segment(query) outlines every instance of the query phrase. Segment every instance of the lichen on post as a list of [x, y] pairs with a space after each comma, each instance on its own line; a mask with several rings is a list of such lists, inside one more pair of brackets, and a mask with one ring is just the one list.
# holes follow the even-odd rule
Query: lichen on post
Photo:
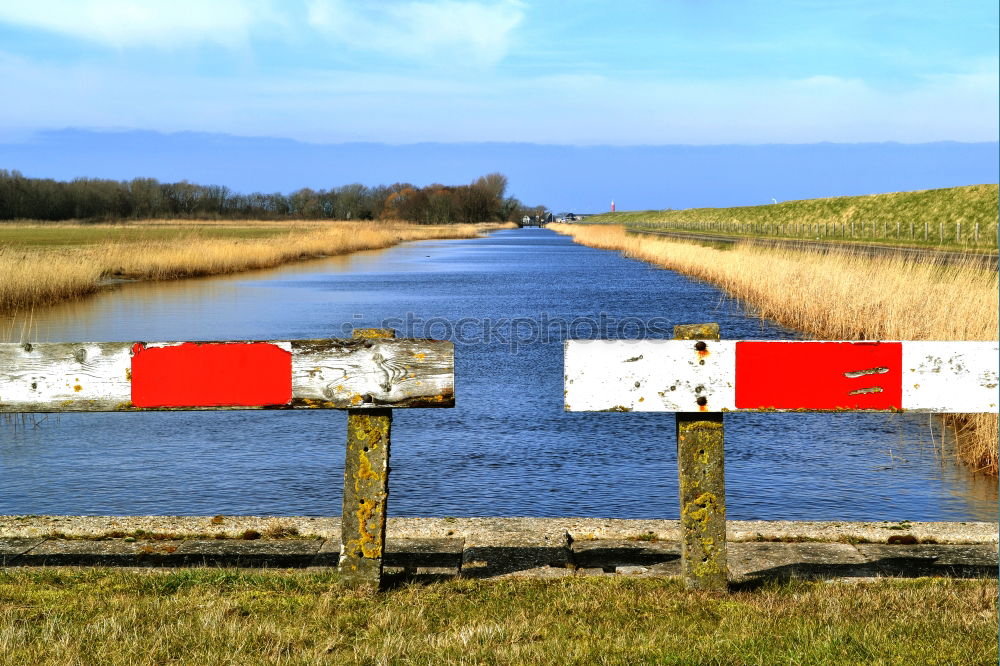
[[[340, 560], [338, 566], [343, 584], [354, 587], [369, 586], [377, 588], [381, 582], [385, 540], [392, 410], [387, 408], [348, 409], [347, 446], [345, 460]], [[395, 332], [384, 329], [358, 329], [353, 332], [354, 338], [393, 338]]]
[[[724, 433], [722, 413], [700, 412], [676, 412], [676, 426], [681, 524], [682, 572], [686, 587], [690, 589], [727, 590], [728, 581], [724, 477]], [[675, 326], [674, 338], [680, 340], [704, 341], [721, 339], [718, 323]], [[692, 344], [692, 357], [712, 351], [710, 344], [699, 348]]]

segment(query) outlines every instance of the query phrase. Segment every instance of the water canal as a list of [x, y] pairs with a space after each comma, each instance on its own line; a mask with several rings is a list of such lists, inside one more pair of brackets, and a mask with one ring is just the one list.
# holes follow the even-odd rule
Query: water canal
[[[562, 410], [562, 337], [670, 338], [673, 324], [718, 321], [726, 338], [790, 339], [795, 333], [749, 316], [714, 287], [605, 251], [587, 248], [545, 229], [499, 231], [483, 239], [423, 242], [252, 273], [178, 282], [129, 284], [87, 300], [55, 306], [33, 316], [30, 339], [38, 341], [288, 339], [345, 336], [351, 328], [393, 324], [399, 335], [455, 339], [457, 408], [448, 410], [398, 409], [394, 415], [390, 514], [413, 516], [573, 516], [675, 518], [678, 512], [673, 418], [670, 414], [566, 413]], [[339, 515], [346, 416], [341, 412], [248, 411], [51, 415], [0, 426], [0, 514]], [[726, 417], [729, 518], [843, 520], [994, 520], [997, 508], [995, 480], [978, 477], [949, 461], [948, 441], [928, 415], [840, 414], [739, 414]], [[16, 340], [21, 324], [6, 323]]]

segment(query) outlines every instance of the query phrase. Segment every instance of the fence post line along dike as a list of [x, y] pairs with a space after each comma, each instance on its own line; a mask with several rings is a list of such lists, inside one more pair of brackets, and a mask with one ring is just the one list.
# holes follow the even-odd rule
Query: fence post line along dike
[[953, 413], [996, 413], [999, 407], [1000, 347], [996, 341], [720, 341], [717, 324], [675, 327], [675, 340], [567, 340], [564, 347], [564, 407], [567, 411], [650, 412], [676, 412], [682, 535], [682, 568], [687, 586], [708, 589], [724, 588], [726, 567], [723, 426], [724, 412], [828, 412], [859, 411]]
[[[726, 590], [728, 577], [726, 538], [726, 510], [724, 472], [724, 429], [722, 412], [675, 412], [681, 531], [682, 574], [686, 588], [693, 589]], [[720, 332], [718, 323], [696, 325], [681, 325], [674, 328], [674, 339], [691, 341], [692, 358], [711, 355], [712, 350], [708, 341], [719, 341]], [[706, 396], [698, 396], [693, 406], [707, 404]]]
[[[347, 442], [345, 457], [341, 530], [341, 548], [338, 566], [343, 581], [350, 586], [368, 585], [381, 580], [385, 547], [392, 409], [348, 409]], [[355, 329], [352, 337], [358, 339], [386, 339], [395, 337], [392, 329]]]
[[0, 413], [100, 412], [169, 410], [332, 409], [348, 410], [340, 566], [344, 582], [351, 585], [380, 585], [384, 548], [391, 412], [393, 408], [454, 407], [454, 349], [452, 341], [395, 339], [392, 330], [360, 329], [349, 339], [278, 341], [15, 343], [0, 343]]

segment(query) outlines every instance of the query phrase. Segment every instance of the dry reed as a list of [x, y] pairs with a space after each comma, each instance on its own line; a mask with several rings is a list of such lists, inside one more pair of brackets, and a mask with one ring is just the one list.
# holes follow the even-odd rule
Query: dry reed
[[[756, 314], [822, 339], [945, 340], [996, 340], [998, 323], [998, 273], [967, 265], [943, 265], [930, 260], [890, 257], [875, 258], [841, 252], [826, 253], [768, 248], [747, 244], [724, 250], [704, 246], [630, 235], [620, 226], [549, 225], [556, 231], [572, 236], [575, 241], [588, 246], [612, 250], [711, 282], [750, 306]], [[945, 420], [957, 430], [958, 456], [977, 470], [997, 475], [997, 414], [950, 415]]]
[[[188, 235], [162, 240], [137, 240], [99, 243], [70, 247], [0, 246], [0, 312], [23, 312], [62, 300], [79, 297], [98, 291], [107, 278], [159, 280], [228, 273], [270, 267], [301, 259], [383, 248], [405, 241], [429, 239], [475, 237], [487, 226], [470, 224], [433, 226], [377, 222], [342, 222], [295, 225], [290, 232], [262, 237], [243, 237], [221, 238], [200, 236], [201, 225], [183, 220], [190, 230]], [[253, 221], [233, 226], [254, 228]]]

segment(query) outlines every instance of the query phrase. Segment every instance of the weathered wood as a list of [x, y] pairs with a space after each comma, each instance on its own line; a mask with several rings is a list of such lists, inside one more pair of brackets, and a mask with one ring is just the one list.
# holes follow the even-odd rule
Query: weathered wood
[[[349, 409], [346, 455], [345, 460], [340, 559], [338, 566], [343, 584], [354, 587], [368, 586], [377, 588], [381, 582], [385, 545], [392, 410], [383, 408], [371, 409]], [[391, 338], [395, 333], [388, 329], [360, 329], [353, 332], [356, 339], [366, 341], [382, 338]]]
[[695, 341], [657, 340], [574, 340], [565, 342], [565, 410], [570, 411], [648, 411], [652, 412], [715, 411], [735, 408], [734, 377], [735, 342], [729, 341], [705, 343], [700, 350]]
[[875, 342], [867, 341], [755, 341], [603, 340], [565, 342], [565, 410], [570, 411], [658, 411], [662, 412], [787, 411], [904, 411], [970, 413], [997, 412], [1000, 378], [1000, 347], [997, 342], [977, 341], [942, 342], [938, 341]]
[[941, 413], [981, 413], [998, 411], [1000, 378], [1000, 345], [996, 342], [979, 342], [918, 341], [903, 343], [902, 356], [902, 407], [909, 411], [923, 411]]
[[293, 407], [353, 408], [404, 407], [454, 407], [454, 367], [453, 344], [449, 341], [356, 338], [292, 342], [293, 366]]
[[112, 411], [131, 408], [131, 343], [76, 343], [20, 344], [0, 343], [0, 412]]
[[[675, 414], [681, 527], [682, 575], [688, 589], [726, 590], [728, 585], [726, 534], [726, 506], [724, 480], [724, 436], [723, 413], [678, 412]], [[713, 347], [720, 336], [717, 323], [675, 327], [675, 337], [682, 340], [711, 341], [705, 345]]]
[[[145, 409], [302, 409], [335, 408], [375, 409], [387, 407], [450, 407], [454, 405], [454, 355], [452, 342], [408, 339], [336, 339], [324, 340], [241, 342], [74, 343], [0, 344], [0, 412], [138, 411]], [[134, 348], [144, 353], [186, 345], [213, 346], [230, 345], [269, 344], [291, 352], [291, 400], [278, 404], [249, 404], [178, 405], [170, 407], [137, 407], [133, 402]], [[195, 386], [199, 379], [193, 375], [189, 380]]]

